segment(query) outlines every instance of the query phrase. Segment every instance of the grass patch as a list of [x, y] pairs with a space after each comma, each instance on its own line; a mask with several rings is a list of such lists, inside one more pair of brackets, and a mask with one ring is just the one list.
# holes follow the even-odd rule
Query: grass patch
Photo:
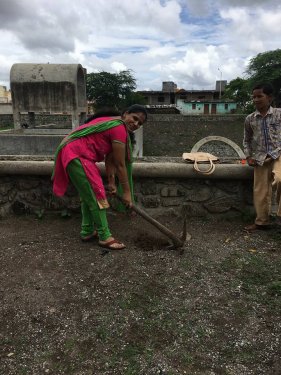
[[261, 254], [257, 253], [253, 254], [249, 254], [245, 252], [243, 255], [236, 253], [223, 260], [219, 267], [218, 272], [226, 273], [230, 273], [235, 282], [230, 284], [231, 289], [235, 289], [235, 285], [241, 285], [241, 292], [244, 293], [255, 302], [262, 303], [274, 309], [281, 305], [281, 299], [279, 298], [281, 294], [281, 282], [280, 278], [281, 270], [281, 259], [277, 258], [272, 259], [269, 255]]
[[281, 281], [276, 281], [272, 282], [272, 283], [268, 285], [268, 293], [272, 296], [281, 296]]
[[19, 375], [28, 375], [26, 374], [30, 373], [28, 368], [23, 367], [19, 369]]
[[271, 239], [277, 242], [280, 242], [281, 244], [281, 227], [280, 230], [277, 230], [271, 233]]
[[9, 130], [14, 128], [14, 125], [6, 125], [0, 128], [0, 133], [2, 131]]
[[244, 287], [262, 286], [272, 281], [272, 277], [274, 276], [274, 268], [271, 263], [267, 262], [265, 259], [260, 256], [256, 255], [252, 255], [245, 258], [242, 264], [241, 274], [241, 279], [244, 283]]

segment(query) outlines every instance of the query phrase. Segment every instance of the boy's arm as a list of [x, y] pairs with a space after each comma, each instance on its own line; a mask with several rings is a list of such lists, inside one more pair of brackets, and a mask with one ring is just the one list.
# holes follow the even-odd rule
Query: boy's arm
[[252, 154], [252, 145], [253, 131], [251, 125], [250, 127], [250, 123], [249, 116], [246, 117], [244, 124], [244, 134], [243, 143], [244, 151], [246, 158], [251, 156]]
[[252, 128], [250, 124], [250, 118], [248, 115], [247, 117], [244, 124], [244, 134], [243, 143], [244, 151], [246, 158], [247, 161], [250, 166], [252, 166], [256, 165], [256, 163], [255, 159], [252, 158], [252, 146], [253, 132]]

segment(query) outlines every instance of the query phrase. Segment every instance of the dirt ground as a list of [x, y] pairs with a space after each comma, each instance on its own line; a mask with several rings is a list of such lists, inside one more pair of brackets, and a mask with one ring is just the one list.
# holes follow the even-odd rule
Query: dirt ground
[[[0, 374], [7, 375], [36, 374], [97, 375], [172, 375], [176, 374], [233, 375], [281, 375], [281, 369], [281, 231], [274, 228], [270, 231], [248, 234], [241, 231], [245, 223], [238, 221], [191, 219], [187, 228], [192, 237], [181, 250], [166, 250], [167, 240], [159, 231], [141, 218], [110, 212], [108, 217], [113, 234], [128, 245], [124, 251], [106, 252], [95, 243], [82, 243], [79, 238], [80, 217], [77, 213], [66, 219], [56, 215], [47, 214], [40, 218], [32, 216], [14, 216], [0, 221], [0, 295], [1, 299], [0, 314]], [[168, 214], [157, 219], [176, 232], [181, 233], [182, 220]]]

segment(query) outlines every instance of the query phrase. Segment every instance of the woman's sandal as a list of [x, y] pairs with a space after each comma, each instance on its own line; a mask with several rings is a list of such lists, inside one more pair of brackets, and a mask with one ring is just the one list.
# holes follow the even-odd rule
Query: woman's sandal
[[81, 241], [84, 242], [91, 242], [96, 240], [97, 238], [98, 240], [98, 235], [97, 231], [94, 231], [93, 234], [87, 236], [81, 237]]
[[[115, 239], [112, 240], [105, 243], [100, 243], [99, 241], [99, 246], [103, 248], [105, 248], [111, 250], [121, 250], [125, 248], [126, 246], [121, 242]], [[114, 244], [122, 245], [119, 247], [115, 247]]]

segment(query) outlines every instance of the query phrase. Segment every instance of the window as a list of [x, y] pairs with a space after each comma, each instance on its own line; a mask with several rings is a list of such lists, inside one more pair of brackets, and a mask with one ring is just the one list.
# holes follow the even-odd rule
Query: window
[[194, 103], [192, 103], [192, 110], [195, 110], [196, 108], [196, 104]]
[[225, 106], [225, 110], [228, 110], [228, 103], [225, 103], [224, 108]]
[[161, 103], [165, 102], [165, 97], [163, 96], [159, 96], [158, 98], [158, 102], [163, 102]]
[[198, 99], [205, 99], [205, 96], [203, 95], [199, 96], [198, 95]]

